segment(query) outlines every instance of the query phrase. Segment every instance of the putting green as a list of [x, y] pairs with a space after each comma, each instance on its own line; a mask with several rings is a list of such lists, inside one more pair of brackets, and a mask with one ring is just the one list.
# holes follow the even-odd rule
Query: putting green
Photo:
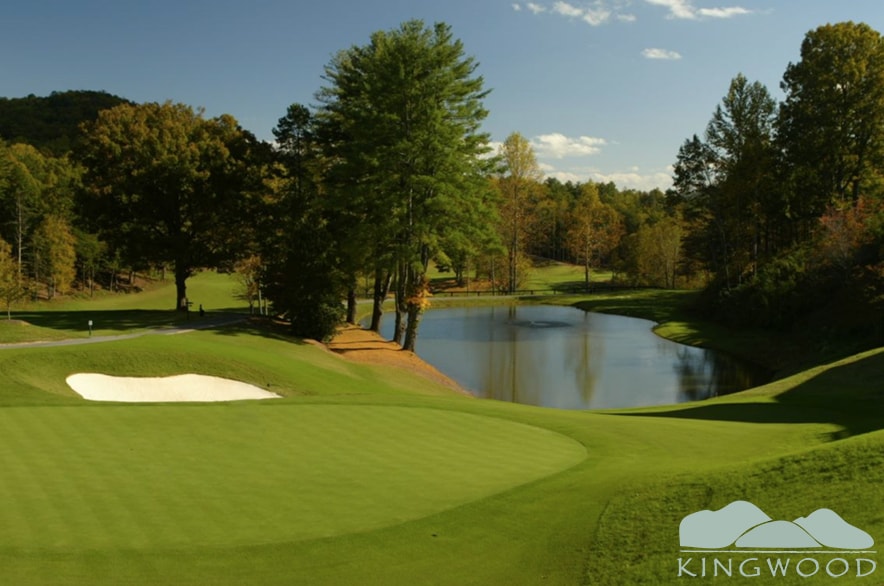
[[0, 410], [4, 440], [0, 446], [0, 551], [160, 549], [271, 543], [326, 537], [387, 526], [427, 516], [562, 471], [586, 458], [582, 444], [551, 431], [494, 418], [436, 409], [383, 406], [299, 404], [288, 403], [266, 407], [250, 404], [52, 407], [26, 407]]

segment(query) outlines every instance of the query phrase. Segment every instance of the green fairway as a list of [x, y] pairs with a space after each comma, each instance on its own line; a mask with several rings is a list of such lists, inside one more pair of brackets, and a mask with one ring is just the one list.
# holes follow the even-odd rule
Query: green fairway
[[[884, 492], [883, 348], [817, 366], [751, 391], [699, 403], [602, 413], [558, 411], [458, 396], [407, 371], [348, 362], [317, 346], [290, 339], [248, 323], [174, 335], [156, 335], [88, 345], [0, 349], [0, 583], [21, 585], [224, 584], [478, 584], [677, 584], [678, 524], [686, 514], [743, 499], [787, 520], [829, 507], [879, 540], [884, 538], [884, 517], [877, 508]], [[190, 372], [236, 379], [277, 392], [283, 399], [257, 402], [140, 405], [92, 403], [79, 398], [63, 381], [75, 371], [153, 377]], [[677, 319], [680, 294], [646, 292], [594, 298], [601, 308], [663, 319], [669, 327], [715, 338], [703, 325]], [[825, 572], [807, 579], [753, 577], [755, 584], [831, 584]], [[880, 584], [883, 568], [867, 580], [849, 582]]]
[[191, 407], [8, 409], [0, 412], [5, 441], [0, 456], [0, 527], [0, 551], [75, 551], [249, 545], [314, 539], [373, 529], [416, 519], [547, 476], [582, 461], [586, 451], [576, 441], [541, 428], [451, 411], [386, 406], [310, 405], [259, 406], [239, 404], [225, 408]]

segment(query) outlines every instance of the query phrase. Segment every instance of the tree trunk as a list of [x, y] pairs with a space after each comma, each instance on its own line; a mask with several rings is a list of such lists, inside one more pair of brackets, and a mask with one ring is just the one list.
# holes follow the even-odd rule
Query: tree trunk
[[388, 294], [392, 278], [392, 271], [385, 271], [376, 268], [374, 285], [372, 317], [370, 327], [370, 331], [379, 332], [381, 318], [383, 314], [383, 304]]
[[423, 310], [419, 303], [408, 303], [408, 319], [404, 342], [402, 346], [403, 350], [414, 352], [415, 350], [419, 324], [423, 315]]
[[348, 324], [355, 325], [356, 321], [357, 305], [356, 291], [355, 284], [348, 287], [347, 304], [347, 315], [346, 320]]
[[186, 294], [186, 280], [190, 274], [186, 269], [180, 268], [176, 263], [175, 273], [176, 295], [177, 303], [176, 310], [186, 312], [188, 311], [188, 300]]
[[16, 228], [17, 248], [18, 276], [18, 285], [21, 289], [23, 285], [23, 246], [25, 230], [24, 229], [24, 222], [23, 203], [19, 197], [17, 200], [17, 224]]
[[514, 239], [509, 257], [508, 276], [508, 293], [512, 294], [516, 288], [516, 272], [517, 254], [516, 243]]
[[406, 323], [404, 318], [408, 308], [406, 300], [407, 282], [407, 276], [405, 268], [400, 261], [397, 271], [397, 279], [395, 291], [395, 323], [393, 341], [398, 344], [402, 343], [403, 336], [405, 332]]
[[495, 294], [496, 284], [496, 270], [495, 272], [496, 265], [496, 261], [493, 255], [491, 258], [490, 273], [491, 287], [491, 291], [492, 295]]

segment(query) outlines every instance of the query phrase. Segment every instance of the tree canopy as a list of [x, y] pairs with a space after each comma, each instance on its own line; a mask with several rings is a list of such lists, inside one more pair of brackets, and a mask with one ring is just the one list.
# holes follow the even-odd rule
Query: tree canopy
[[[778, 106], [765, 87], [738, 75], [708, 124], [704, 141], [695, 136], [682, 145], [675, 168], [674, 195], [684, 203], [684, 216], [689, 230], [685, 238], [688, 253], [710, 269], [715, 279], [705, 298], [718, 316], [729, 321], [786, 327], [807, 314], [843, 307], [866, 308], [859, 313], [882, 310], [884, 231], [884, 185], [881, 170], [884, 165], [884, 39], [868, 25], [846, 22], [821, 26], [807, 33], [801, 48], [801, 60], [787, 66], [781, 85], [786, 100]], [[857, 314], [838, 318], [845, 324], [858, 320]]]
[[66, 91], [53, 92], [49, 96], [41, 97], [31, 95], [21, 98], [0, 98], [0, 138], [12, 143], [25, 143], [54, 156], [60, 156], [72, 150], [79, 143], [81, 124], [95, 120], [101, 110], [108, 109], [131, 101], [102, 91]]
[[845, 22], [823, 26], [809, 32], [802, 43], [800, 61], [787, 67], [781, 86], [786, 95], [779, 122], [785, 158], [797, 189], [792, 208], [804, 218], [819, 217], [826, 205], [837, 199], [856, 201], [864, 190], [881, 188], [880, 170], [884, 160], [884, 37], [867, 25]]
[[[397, 338], [404, 333], [403, 348], [414, 349], [419, 319], [426, 305], [428, 263], [440, 250], [450, 232], [469, 228], [454, 221], [456, 211], [481, 208], [487, 162], [482, 156], [489, 151], [487, 134], [480, 132], [480, 123], [488, 115], [481, 102], [487, 94], [473, 58], [465, 56], [462, 43], [454, 39], [450, 27], [442, 23], [429, 27], [414, 19], [393, 30], [375, 32], [366, 46], [355, 46], [336, 55], [325, 69], [326, 85], [317, 93], [322, 105], [317, 115], [323, 130], [325, 155], [332, 167], [329, 172], [334, 188], [331, 196], [345, 203], [362, 216], [361, 226], [368, 236], [359, 240], [372, 243], [381, 273], [392, 272], [397, 300], [397, 322], [407, 315], [407, 326], [397, 328]], [[476, 214], [460, 214], [459, 219], [480, 217]]]
[[249, 191], [259, 183], [254, 181], [256, 141], [241, 129], [230, 115], [209, 119], [188, 106], [168, 102], [163, 104], [123, 105], [101, 112], [97, 120], [87, 126], [82, 156], [89, 193], [85, 209], [105, 237], [133, 265], [150, 263], [174, 265], [177, 294], [176, 308], [187, 310], [186, 280], [195, 268], [214, 267], [229, 261], [247, 233]]

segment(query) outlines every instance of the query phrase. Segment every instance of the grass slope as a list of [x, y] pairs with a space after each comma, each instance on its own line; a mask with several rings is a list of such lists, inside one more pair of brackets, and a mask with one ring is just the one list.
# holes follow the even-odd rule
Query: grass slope
[[[884, 537], [884, 517], [877, 508], [884, 487], [883, 348], [819, 366], [751, 391], [696, 404], [609, 412], [569, 412], [457, 397], [407, 372], [348, 363], [311, 344], [298, 344], [244, 324], [235, 328], [72, 347], [0, 350], [0, 582], [14, 584], [528, 584], [677, 584], [678, 522], [688, 513], [745, 498], [780, 518], [790, 519], [827, 506], [880, 540]], [[65, 374], [79, 371], [136, 374], [204, 373], [246, 380], [284, 394], [279, 401], [204, 405], [99, 405], [80, 400], [63, 384]], [[608, 301], [644, 313], [656, 306], [661, 318], [703, 332], [709, 330], [665, 313], [666, 294]], [[832, 579], [823, 573], [808, 579], [758, 577], [754, 584], [830, 584]], [[863, 583], [880, 584], [884, 568]]]

